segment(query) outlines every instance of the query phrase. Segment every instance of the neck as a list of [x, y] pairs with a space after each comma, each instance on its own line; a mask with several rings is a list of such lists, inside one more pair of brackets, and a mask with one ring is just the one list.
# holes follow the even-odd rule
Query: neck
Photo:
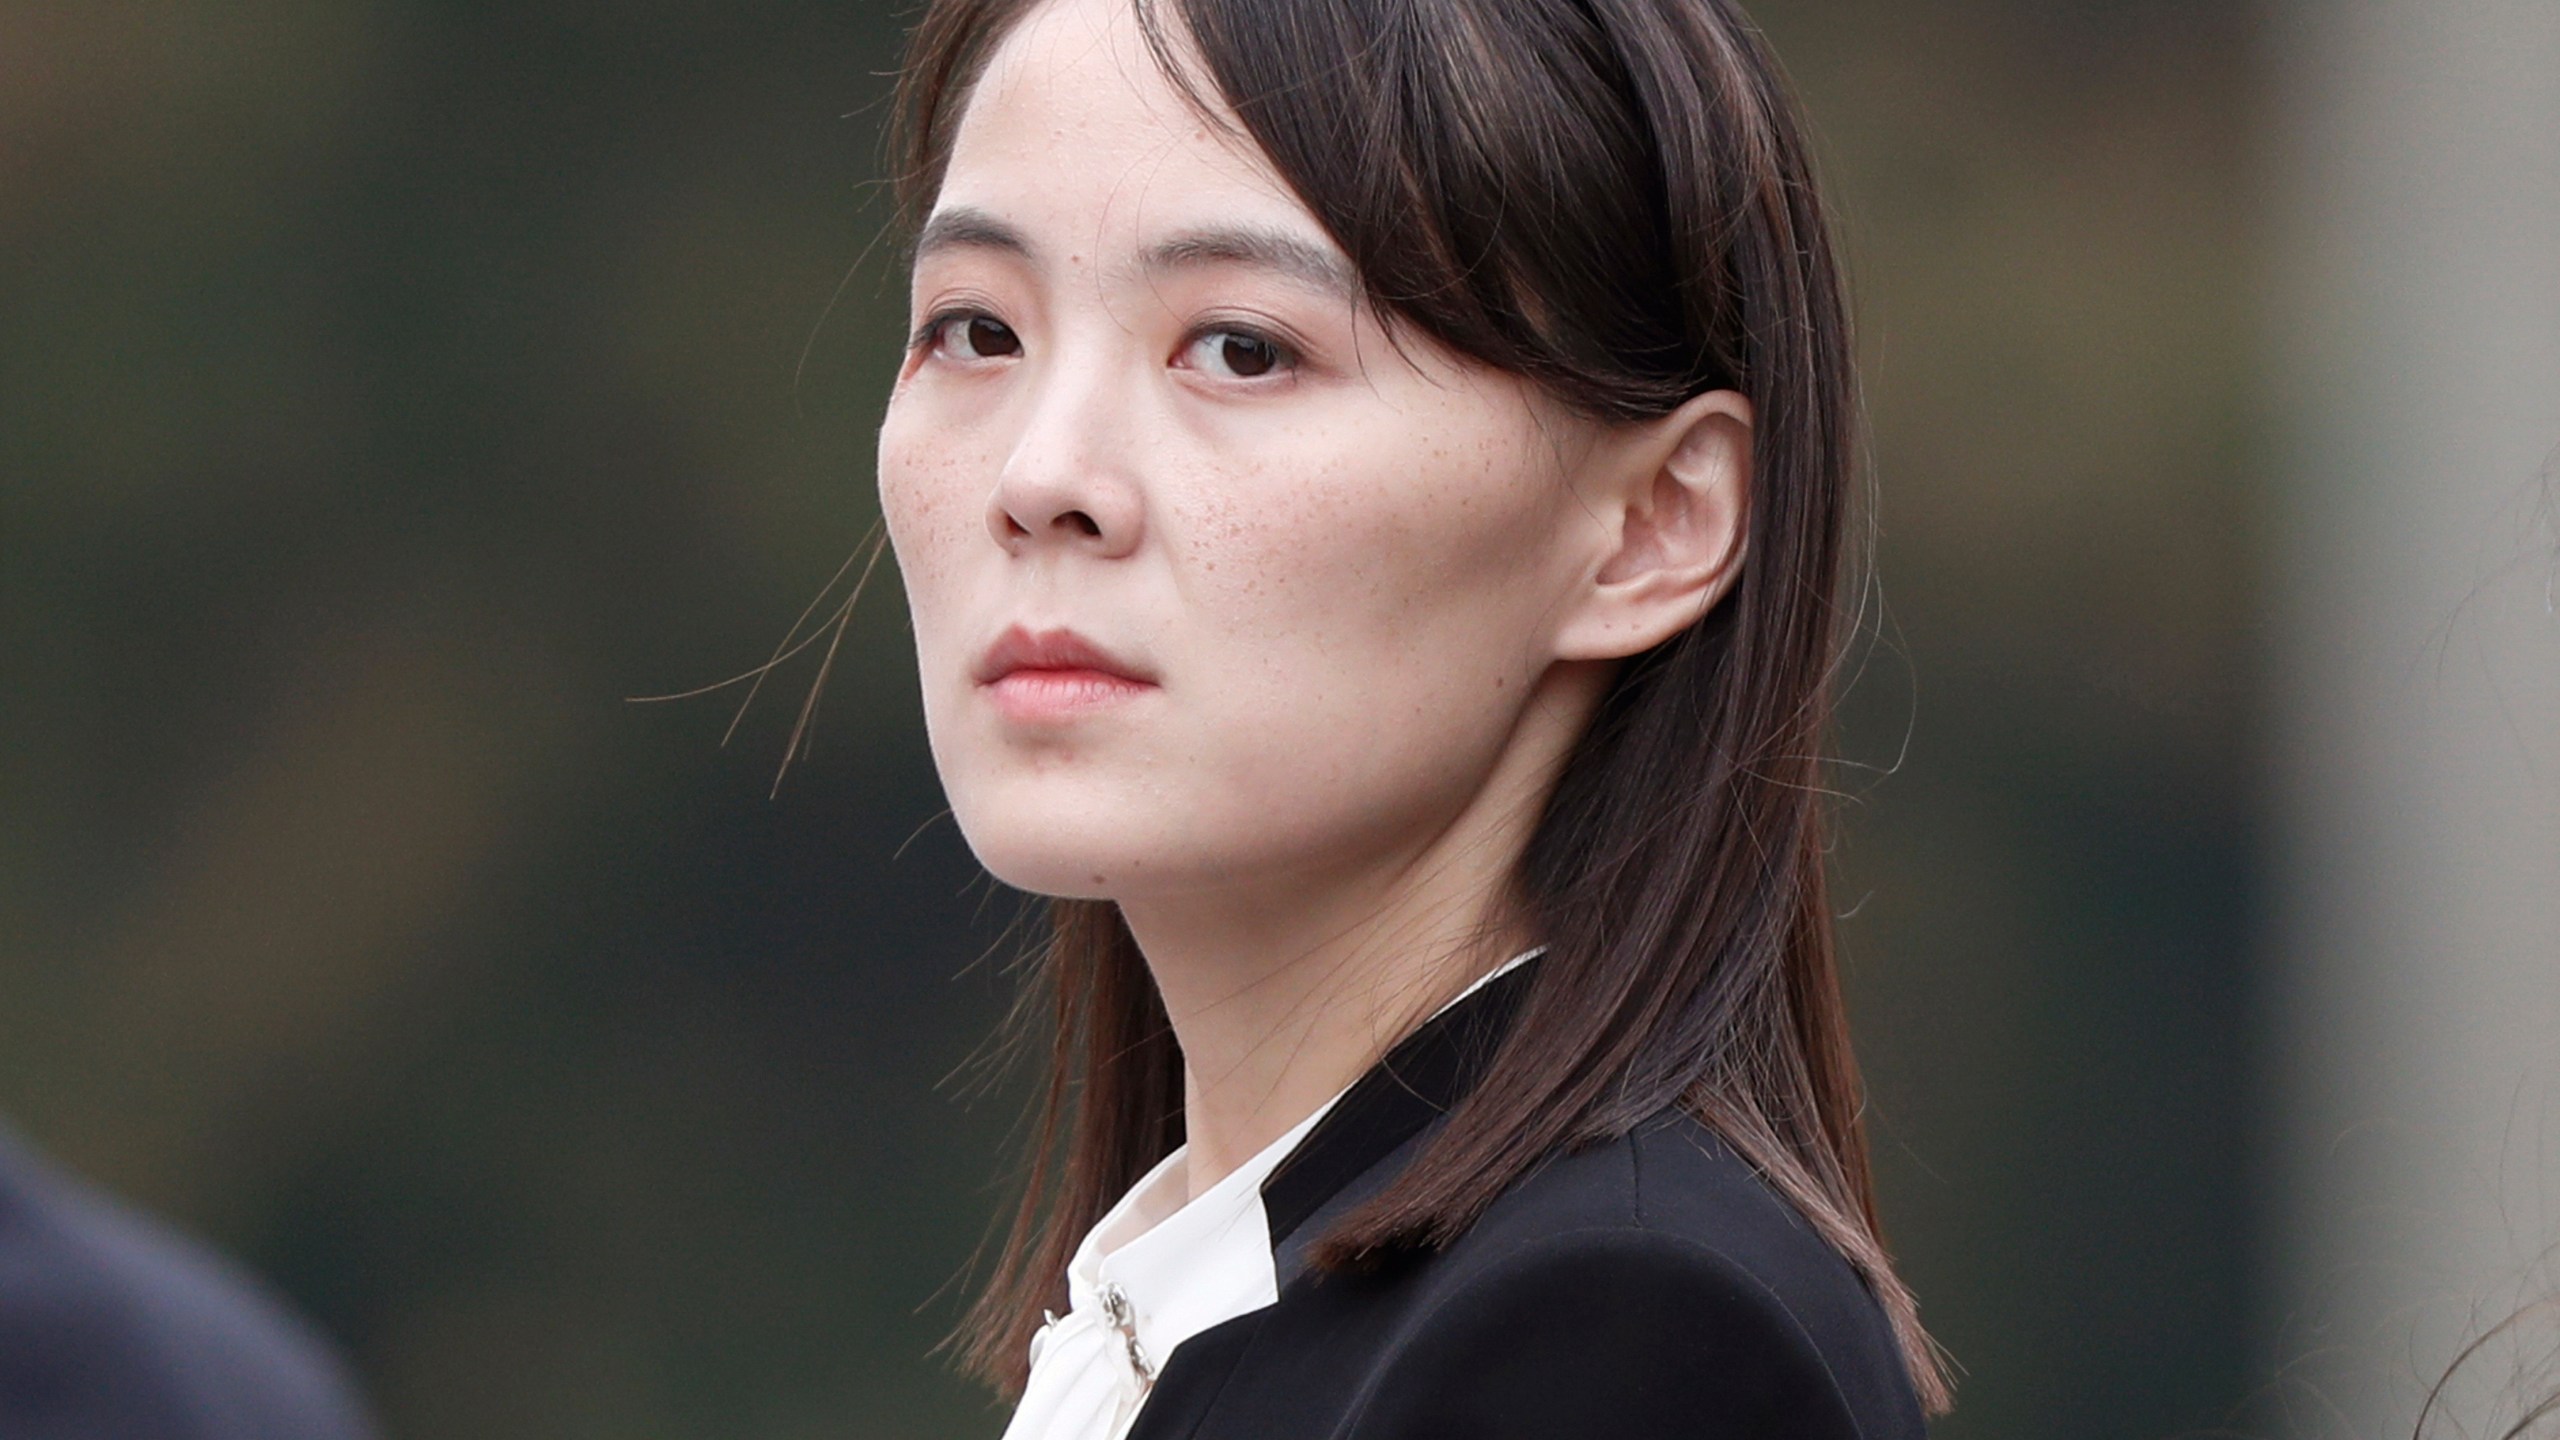
[[[1361, 887], [1345, 887], [1320, 902], [1272, 909], [1239, 907], [1220, 917], [1189, 906], [1163, 906], [1128, 918], [1162, 993], [1184, 1059], [1186, 1160], [1189, 1192], [1196, 1195], [1273, 1142], [1361, 1075], [1418, 1022], [1520, 946], [1518, 935], [1492, 915], [1481, 896], [1449, 893], [1426, 871], [1360, 905]], [[1220, 923], [1250, 916], [1252, 924]]]
[[1195, 1196], [1279, 1138], [1374, 1065], [1400, 1038], [1480, 976], [1533, 943], [1510, 898], [1513, 872], [1567, 744], [1523, 735], [1498, 764], [1495, 773], [1461, 812], [1386, 853], [1327, 873], [1296, 873], [1255, 886], [1121, 898], [1120, 908], [1150, 967], [1184, 1058], [1187, 1188]]

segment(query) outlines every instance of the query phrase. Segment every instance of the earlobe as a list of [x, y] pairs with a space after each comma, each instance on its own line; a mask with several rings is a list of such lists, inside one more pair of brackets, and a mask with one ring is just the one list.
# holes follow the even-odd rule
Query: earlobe
[[1586, 493], [1608, 521], [1606, 548], [1558, 642], [1559, 659], [1614, 659], [1640, 654], [1694, 624], [1724, 597], [1743, 564], [1752, 475], [1753, 413], [1749, 400], [1734, 390], [1701, 393], [1666, 415], [1628, 427], [1596, 454]]

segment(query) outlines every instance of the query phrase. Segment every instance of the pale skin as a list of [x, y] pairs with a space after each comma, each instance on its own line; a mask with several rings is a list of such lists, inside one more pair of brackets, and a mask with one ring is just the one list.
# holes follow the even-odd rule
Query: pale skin
[[[1735, 579], [1750, 479], [1751, 407], [1734, 391], [1705, 392], [1656, 420], [1604, 425], [1380, 317], [1364, 303], [1343, 253], [1249, 143], [1199, 116], [1154, 66], [1125, 0], [1048, 0], [1007, 36], [967, 104], [911, 280], [915, 331], [879, 437], [880, 495], [913, 615], [929, 736], [959, 827], [988, 871], [1020, 890], [1117, 902], [1161, 991], [1185, 1061], [1188, 1190], [1196, 1195], [1314, 1111], [1434, 1008], [1529, 941], [1507, 901], [1509, 879], [1547, 792], [1618, 663], [1694, 624]], [[1075, 634], [1110, 656], [1126, 678], [1053, 666], [990, 682], [987, 655], [1008, 631]]]

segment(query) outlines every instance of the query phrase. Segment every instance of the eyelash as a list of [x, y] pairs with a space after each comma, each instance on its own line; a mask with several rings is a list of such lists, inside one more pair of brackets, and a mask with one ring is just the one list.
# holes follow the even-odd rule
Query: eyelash
[[975, 306], [953, 306], [934, 312], [921, 322], [908, 338], [907, 347], [910, 353], [919, 353], [928, 350], [936, 344], [950, 325], [979, 319], [998, 320], [993, 314], [984, 308]]
[[[1230, 322], [1203, 324], [1185, 334], [1176, 352], [1177, 356], [1187, 355], [1203, 341], [1216, 336], [1230, 336], [1268, 347], [1274, 356], [1271, 368], [1262, 375], [1237, 377], [1245, 382], [1293, 373], [1304, 363], [1300, 346], [1256, 326]], [[919, 356], [937, 346], [952, 325], [980, 320], [1005, 323], [985, 308], [977, 306], [952, 306], [932, 313], [911, 334], [906, 345], [910, 354]]]
[[1299, 347], [1259, 327], [1228, 322], [1207, 324], [1196, 328], [1185, 337], [1179, 354], [1186, 356], [1204, 341], [1216, 336], [1225, 336], [1248, 341], [1269, 348], [1273, 357], [1271, 367], [1260, 375], [1236, 377], [1246, 381], [1260, 380], [1269, 377], [1284, 377], [1295, 373], [1303, 363], [1303, 355]]

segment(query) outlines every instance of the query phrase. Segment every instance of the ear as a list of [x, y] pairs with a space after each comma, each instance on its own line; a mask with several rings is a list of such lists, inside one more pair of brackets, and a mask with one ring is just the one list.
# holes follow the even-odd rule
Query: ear
[[1734, 390], [1698, 394], [1667, 415], [1620, 428], [1593, 450], [1577, 487], [1599, 527], [1597, 562], [1557, 635], [1557, 658], [1571, 660], [1617, 659], [1644, 652], [1692, 625], [1725, 596], [1743, 564], [1753, 448], [1753, 412], [1749, 400]]

